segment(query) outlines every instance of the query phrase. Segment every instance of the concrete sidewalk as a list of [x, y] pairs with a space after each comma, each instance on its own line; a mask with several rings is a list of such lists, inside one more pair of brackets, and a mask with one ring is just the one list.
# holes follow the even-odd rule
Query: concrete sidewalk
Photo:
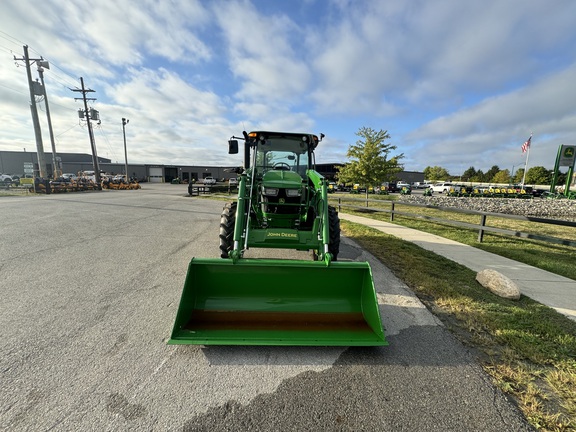
[[553, 308], [562, 314], [576, 321], [576, 281], [553, 273], [494, 254], [451, 240], [435, 235], [394, 224], [339, 212], [340, 219], [364, 225], [413, 243], [425, 249], [447, 258], [478, 272], [484, 269], [493, 269], [512, 279], [520, 289], [521, 293], [538, 302]]

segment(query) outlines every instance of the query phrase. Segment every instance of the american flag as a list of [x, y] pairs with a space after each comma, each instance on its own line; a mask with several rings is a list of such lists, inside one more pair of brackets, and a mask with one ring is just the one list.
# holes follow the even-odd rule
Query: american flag
[[522, 146], [522, 153], [524, 153], [529, 149], [531, 142], [532, 135], [531, 134], [527, 141], [524, 142]]

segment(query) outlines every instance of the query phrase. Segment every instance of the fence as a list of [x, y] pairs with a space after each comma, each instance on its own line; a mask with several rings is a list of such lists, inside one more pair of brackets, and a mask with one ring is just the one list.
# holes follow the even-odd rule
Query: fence
[[[365, 206], [352, 205], [343, 203], [343, 198], [338, 197], [338, 207], [339, 211], [343, 208], [349, 208], [364, 211], [390, 213], [390, 222], [394, 221], [394, 216], [397, 215], [425, 220], [437, 223], [451, 225], [478, 231], [478, 242], [483, 242], [484, 232], [490, 232], [568, 246], [572, 247], [576, 247], [576, 241], [547, 236], [491, 226], [487, 225], [488, 217], [494, 217], [506, 219], [525, 221], [543, 224], [572, 227], [576, 227], [576, 222], [516, 215], [468, 210], [437, 206], [401, 202], [389, 200], [356, 199], [352, 198], [345, 198], [345, 202], [364, 202]], [[427, 208], [445, 212], [458, 213], [473, 215], [477, 215], [481, 218], [478, 224], [471, 223], [440, 218], [426, 215], [397, 210], [396, 206], [401, 206]], [[390, 208], [369, 207], [369, 203], [377, 203], [380, 205], [388, 205]]]

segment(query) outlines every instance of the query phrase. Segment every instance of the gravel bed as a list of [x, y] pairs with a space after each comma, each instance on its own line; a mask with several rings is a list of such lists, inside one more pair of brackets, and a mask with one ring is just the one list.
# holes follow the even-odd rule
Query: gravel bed
[[479, 211], [509, 214], [572, 221], [576, 221], [576, 200], [560, 199], [544, 199], [540, 198], [528, 199], [500, 198], [460, 197], [453, 197], [438, 195], [434, 196], [408, 195], [404, 195], [400, 197], [399, 201], [419, 204]]

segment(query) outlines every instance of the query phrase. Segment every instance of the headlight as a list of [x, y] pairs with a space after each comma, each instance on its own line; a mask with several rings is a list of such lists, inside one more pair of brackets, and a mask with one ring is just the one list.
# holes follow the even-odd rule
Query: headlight
[[277, 196], [279, 191], [279, 189], [275, 188], [264, 188], [264, 195], [267, 196]]
[[299, 189], [286, 189], [286, 196], [289, 197], [297, 197], [301, 195], [301, 190]]

